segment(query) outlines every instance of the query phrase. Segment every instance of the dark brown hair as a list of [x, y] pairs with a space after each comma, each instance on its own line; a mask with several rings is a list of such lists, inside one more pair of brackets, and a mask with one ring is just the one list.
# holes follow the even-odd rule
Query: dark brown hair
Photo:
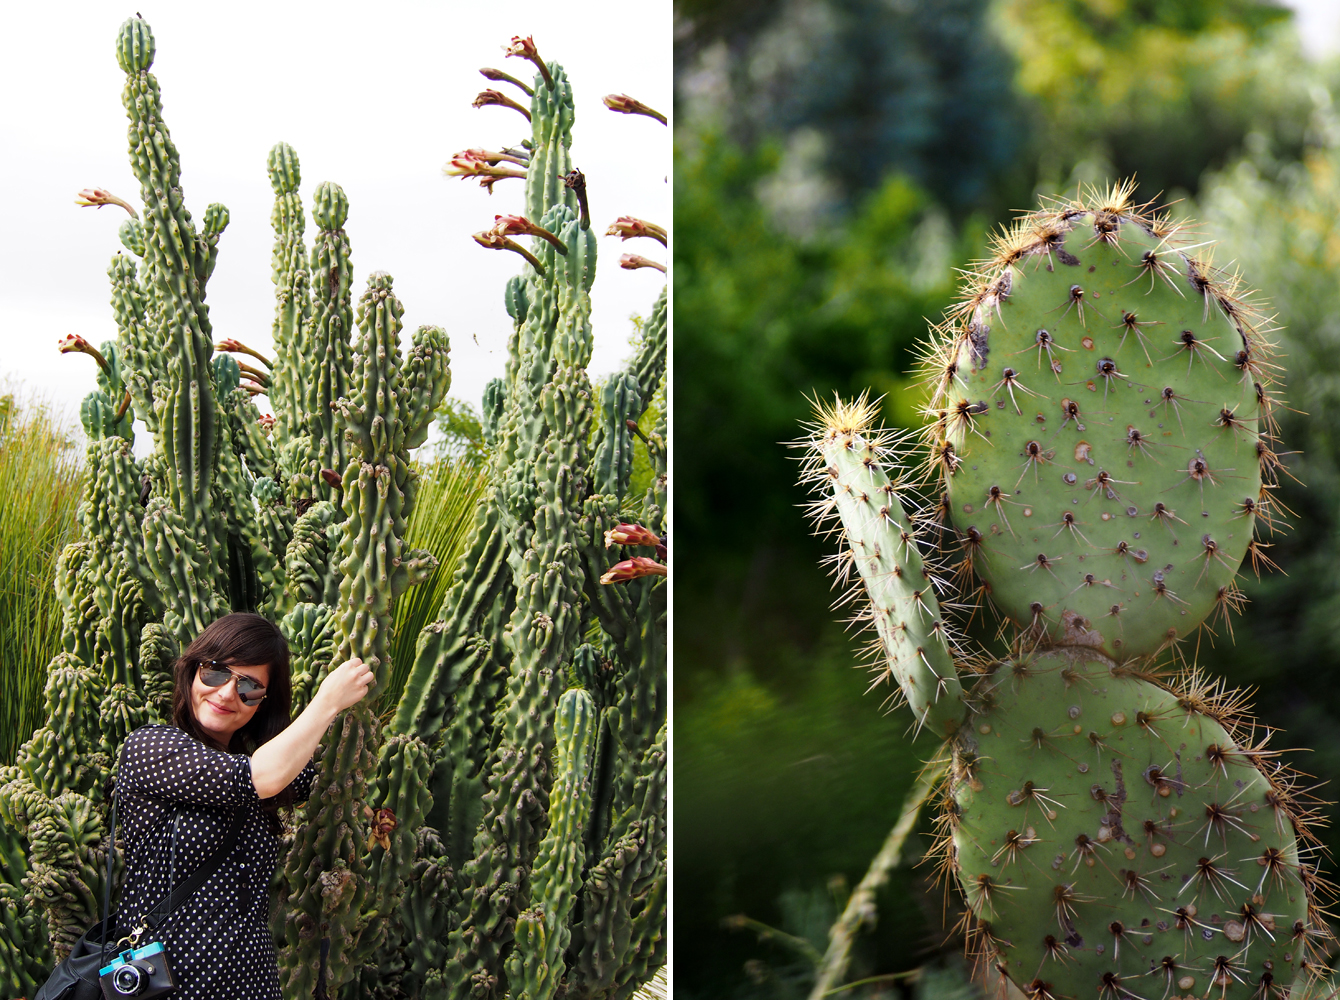
[[[265, 697], [250, 720], [233, 735], [226, 750], [231, 753], [250, 753], [285, 729], [290, 723], [291, 698], [290, 653], [286, 640], [276, 625], [258, 614], [239, 612], [221, 617], [206, 627], [177, 660], [174, 666], [173, 724], [209, 746], [219, 746], [196, 720], [190, 692], [201, 663], [212, 661], [231, 666], [269, 666]], [[292, 804], [292, 792], [287, 788], [268, 805], [272, 830], [278, 823], [276, 807]]]

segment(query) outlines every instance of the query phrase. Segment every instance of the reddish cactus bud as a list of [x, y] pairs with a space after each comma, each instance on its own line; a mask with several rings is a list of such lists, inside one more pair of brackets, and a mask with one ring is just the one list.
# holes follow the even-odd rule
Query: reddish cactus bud
[[497, 161], [492, 159], [492, 155], [483, 150], [471, 149], [456, 154], [442, 170], [447, 176], [472, 177], [479, 177], [481, 185], [492, 193], [492, 185], [501, 179], [512, 178], [526, 178], [526, 171], [495, 165]]
[[536, 66], [543, 78], [547, 89], [552, 90], [554, 86], [552, 77], [546, 65], [539, 56], [537, 48], [531, 36], [523, 38], [519, 36], [513, 36], [509, 45], [503, 47], [508, 57], [514, 56], [526, 59]]
[[329, 486], [335, 489], [342, 489], [342, 478], [338, 473], [331, 469], [327, 468], [322, 468], [320, 474], [323, 481]]
[[496, 249], [509, 250], [517, 253], [524, 257], [542, 276], [546, 271], [541, 261], [518, 243], [493, 231], [481, 231], [471, 236], [480, 245], [489, 249]]
[[84, 189], [77, 195], [76, 204], [82, 207], [102, 207], [106, 205], [116, 205], [126, 210], [132, 218], [138, 218], [137, 212], [129, 203], [105, 190], [97, 187]]
[[274, 415], [266, 413], [268, 414], [262, 414], [258, 419], [258, 421], [261, 426], [266, 432], [270, 432], [273, 428], [276, 421]]
[[104, 373], [110, 377], [112, 373], [109, 363], [99, 350], [93, 347], [86, 339], [79, 335], [73, 334], [58, 340], [58, 350], [62, 353], [69, 353], [73, 352], [84, 353], [94, 358]]
[[608, 108], [619, 113], [641, 115], [653, 118], [664, 125], [669, 124], [666, 116], [631, 97], [623, 94], [611, 94], [604, 97], [603, 101]]
[[[459, 158], [469, 161], [482, 161], [490, 166], [494, 166], [501, 162], [509, 162], [525, 167], [528, 163], [528, 159], [523, 155], [510, 151], [492, 151], [479, 148], [471, 148], [455, 154], [455, 158]], [[525, 154], [524, 149], [520, 153]]]
[[472, 103], [473, 107], [478, 108], [489, 106], [495, 106], [508, 107], [521, 113], [526, 117], [527, 121], [531, 120], [530, 112], [518, 103], [499, 91], [490, 89], [481, 92]]
[[262, 354], [235, 339], [229, 338], [220, 341], [215, 344], [215, 352], [240, 353], [248, 355], [260, 361], [268, 368], [273, 368], [272, 362]]
[[498, 236], [529, 235], [538, 237], [548, 241], [560, 254], [567, 255], [567, 245], [553, 233], [531, 222], [523, 216], [509, 215], [496, 215], [494, 227], [489, 231]]
[[622, 523], [604, 533], [606, 549], [615, 545], [659, 546], [661, 542], [660, 538], [648, 529], [639, 524]]
[[533, 95], [533, 89], [520, 80], [503, 71], [493, 68], [481, 68], [479, 72], [487, 79], [497, 82], [506, 82], [514, 85], [523, 90], [528, 97]]
[[667, 270], [665, 265], [658, 263], [640, 255], [630, 253], [622, 255], [619, 261], [621, 268], [632, 270], [648, 267], [654, 268], [665, 274]]
[[665, 228], [634, 217], [626, 216], [621, 216], [606, 230], [606, 235], [619, 236], [625, 241], [632, 238], [645, 237], [656, 239], [663, 245], [667, 245], [667, 232]]
[[601, 584], [621, 583], [651, 575], [668, 576], [667, 567], [647, 557], [634, 557], [616, 564], [603, 574], [600, 578]]

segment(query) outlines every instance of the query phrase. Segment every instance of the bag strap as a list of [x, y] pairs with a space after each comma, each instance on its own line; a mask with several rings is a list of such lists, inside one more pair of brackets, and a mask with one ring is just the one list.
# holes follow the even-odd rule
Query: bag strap
[[115, 853], [117, 791], [113, 786], [109, 837], [107, 844], [107, 871], [104, 889], [104, 899], [99, 968], [103, 968], [106, 964], [107, 947], [111, 933], [109, 918], [111, 888], [113, 877], [113, 865]]
[[[149, 930], [156, 930], [177, 907], [181, 905], [205, 883], [221, 866], [237, 843], [247, 812], [245, 808], [239, 807], [233, 815], [231, 824], [222, 843], [194, 872], [181, 880], [144, 915], [142, 922]], [[174, 819], [174, 850], [176, 832]]]

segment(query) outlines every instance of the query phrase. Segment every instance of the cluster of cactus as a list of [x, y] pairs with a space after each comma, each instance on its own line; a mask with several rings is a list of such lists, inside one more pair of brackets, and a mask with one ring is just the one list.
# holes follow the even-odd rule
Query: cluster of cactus
[[[1243, 698], [1197, 668], [1187, 642], [1225, 629], [1246, 600], [1234, 581], [1245, 558], [1259, 571], [1282, 512], [1271, 491], [1281, 466], [1272, 411], [1269, 322], [1238, 276], [1215, 268], [1188, 224], [1133, 203], [1131, 185], [1120, 185], [1027, 213], [1001, 234], [924, 353], [928, 420], [919, 438], [876, 430], [878, 407], [865, 398], [821, 406], [806, 445], [815, 519], [845, 541], [834, 565], [862, 607], [855, 620], [874, 628], [878, 681], [894, 683], [923, 728], [943, 739], [937, 863], [965, 898], [964, 928], [984, 980], [1012, 984], [1033, 1000], [1325, 994], [1330, 934], [1324, 912], [1331, 888], [1318, 872], [1317, 800], [1268, 747]], [[945, 619], [948, 608], [995, 616], [1000, 629], [977, 643]], [[842, 962], [829, 962], [819, 990], [836, 987]]]
[[[509, 216], [514, 233], [538, 229], [529, 258], [505, 291], [513, 326], [506, 376], [490, 384], [484, 404], [492, 477], [438, 620], [426, 628], [393, 721], [378, 719], [369, 699], [344, 714], [323, 740], [312, 797], [289, 817], [271, 918], [285, 996], [628, 997], [664, 964], [666, 952], [666, 619], [663, 532], [666, 483], [664, 405], [656, 428], [640, 428], [666, 374], [665, 292], [651, 310], [636, 358], [596, 395], [587, 377], [596, 250], [580, 176], [569, 161], [574, 101], [562, 67], [540, 61], [529, 38], [509, 50], [538, 64], [530, 102], [531, 135], [504, 158], [524, 167], [528, 219]], [[55, 586], [65, 609], [62, 650], [48, 670], [48, 720], [0, 772], [0, 997], [30, 996], [102, 908], [110, 789], [120, 744], [134, 728], [170, 718], [173, 659], [213, 619], [233, 611], [258, 611], [280, 624], [293, 652], [294, 712], [304, 707], [331, 666], [355, 655], [374, 668], [374, 696], [389, 679], [394, 600], [436, 568], [433, 554], [404, 546], [418, 478], [411, 460], [449, 386], [447, 335], [422, 326], [402, 354], [400, 305], [388, 274], [373, 273], [355, 306], [345, 193], [330, 182], [317, 186], [311, 215], [320, 231], [307, 247], [297, 154], [282, 142], [271, 151], [276, 301], [272, 359], [231, 338], [215, 342], [204, 295], [229, 213], [211, 204], [198, 227], [183, 203], [179, 156], [162, 119], [151, 29], [138, 16], [123, 23], [116, 42], [143, 214], [102, 190], [84, 192], [84, 204], [121, 204], [130, 213], [109, 271], [119, 336], [97, 348], [74, 336], [60, 346], [98, 361], [98, 387], [81, 406], [90, 466], [79, 539], [64, 552]], [[646, 441], [655, 474], [645, 497], [630, 496], [635, 439]], [[153, 451], [137, 460], [132, 426], [138, 417], [153, 435]], [[275, 414], [261, 415], [252, 398], [264, 392]]]

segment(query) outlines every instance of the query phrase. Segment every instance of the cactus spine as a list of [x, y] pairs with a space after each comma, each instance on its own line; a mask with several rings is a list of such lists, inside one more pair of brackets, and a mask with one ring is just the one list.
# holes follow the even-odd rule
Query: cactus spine
[[[1137, 997], [1156, 987], [1180, 995], [1302, 995], [1324, 976], [1326, 882], [1316, 872], [1315, 803], [1260, 737], [1242, 698], [1188, 665], [1171, 677], [1164, 666], [1188, 636], [1241, 608], [1235, 577], [1244, 558], [1269, 565], [1255, 528], [1274, 526], [1270, 489], [1280, 464], [1271, 416], [1269, 326], [1236, 275], [1222, 273], [1190, 246], [1190, 227], [1134, 203], [1124, 185], [1026, 215], [1003, 233], [926, 351], [928, 419], [920, 447], [872, 429], [876, 408], [864, 402], [821, 407], [807, 446], [817, 521], [839, 520], [845, 547], [837, 563], [840, 579], [858, 571], [883, 675], [896, 680], [921, 724], [947, 738], [948, 775], [938, 822], [940, 871], [959, 885], [967, 902], [970, 943], [985, 977], [1006, 977], [1030, 998]], [[934, 590], [969, 593], [1003, 617], [1004, 655], [947, 639]], [[917, 450], [924, 458], [920, 480], [889, 477]], [[925, 491], [933, 501], [910, 516]]]
[[[660, 563], [602, 585], [611, 563], [660, 541], [665, 493], [664, 422], [645, 430], [657, 478], [646, 498], [629, 496], [635, 428], [662, 387], [665, 364], [665, 294], [652, 310], [639, 356], [598, 395], [585, 375], [593, 339], [589, 302], [597, 251], [580, 188], [569, 185], [573, 95], [561, 67], [550, 63], [536, 79], [531, 136], [508, 160], [527, 162], [526, 205], [550, 237], [534, 239], [534, 260], [505, 290], [513, 325], [505, 375], [490, 385], [484, 404], [492, 483], [439, 620], [423, 632], [409, 683], [386, 731], [367, 703], [348, 712], [324, 739], [315, 789], [283, 841], [272, 922], [286, 995], [443, 997], [449, 994], [625, 997], [665, 962], [665, 590]], [[401, 308], [388, 274], [373, 273], [356, 308], [345, 193], [331, 182], [315, 187], [308, 247], [297, 152], [281, 142], [269, 154], [276, 305], [272, 359], [231, 338], [215, 344], [204, 295], [229, 213], [212, 204], [196, 225], [185, 206], [178, 155], [162, 116], [152, 31], [136, 16], [117, 34], [132, 157], [145, 210], [120, 228], [122, 247], [108, 270], [119, 337], [97, 349], [75, 337], [61, 345], [98, 361], [98, 387], [80, 410], [91, 443], [81, 538], [63, 552], [56, 585], [64, 610], [62, 651], [50, 667], [47, 722], [0, 773], [0, 986], [26, 996], [99, 911], [106, 857], [106, 787], [126, 733], [170, 714], [171, 665], [181, 646], [221, 613], [255, 609], [277, 620], [293, 651], [294, 708], [303, 708], [333, 664], [355, 654], [374, 666], [378, 688], [389, 678], [394, 601], [435, 567], [434, 556], [403, 544], [418, 485], [411, 459], [449, 385], [447, 335], [423, 326], [402, 351]], [[132, 449], [135, 417], [147, 425], [155, 447], [141, 462]], [[632, 541], [610, 541], [608, 529], [644, 520]], [[275, 417], [262, 417], [251, 397], [266, 392]]]

